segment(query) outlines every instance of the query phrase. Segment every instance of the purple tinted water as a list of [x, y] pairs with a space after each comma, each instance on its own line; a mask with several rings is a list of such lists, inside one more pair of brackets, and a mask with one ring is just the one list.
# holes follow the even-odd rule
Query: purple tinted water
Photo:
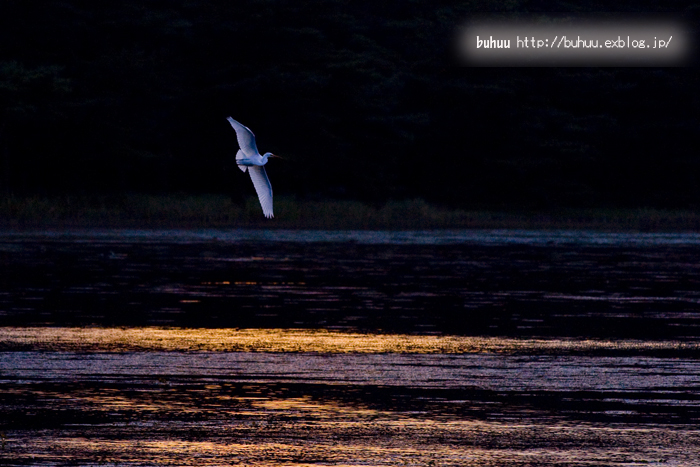
[[[4, 233], [0, 238], [0, 457], [4, 465], [470, 465], [488, 466], [559, 465], [696, 465], [700, 454], [700, 366], [697, 353], [700, 319], [700, 245], [695, 234], [603, 234], [586, 232], [448, 231], [439, 232], [167, 231]], [[236, 345], [237, 334], [217, 348], [215, 327], [246, 330], [245, 344]], [[420, 335], [449, 341], [450, 345], [413, 343]], [[319, 329], [328, 329], [323, 346], [312, 345]], [[477, 335], [477, 343], [461, 347], [453, 342]], [[179, 328], [206, 328], [183, 336]], [[146, 346], [133, 333], [147, 335]], [[273, 351], [283, 338], [285, 351]], [[172, 332], [148, 326], [172, 326]], [[377, 348], [376, 339], [391, 342]]]

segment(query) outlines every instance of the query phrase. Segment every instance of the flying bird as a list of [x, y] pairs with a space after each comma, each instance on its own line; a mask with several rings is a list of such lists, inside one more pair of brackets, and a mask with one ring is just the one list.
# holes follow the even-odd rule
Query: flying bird
[[272, 188], [264, 167], [269, 158], [280, 157], [268, 152], [261, 156], [257, 148], [253, 132], [248, 128], [230, 117], [227, 119], [236, 132], [237, 138], [240, 148], [236, 155], [236, 162], [239, 168], [244, 172], [249, 172], [261, 205], [265, 217], [269, 218], [273, 218], [273, 199]]

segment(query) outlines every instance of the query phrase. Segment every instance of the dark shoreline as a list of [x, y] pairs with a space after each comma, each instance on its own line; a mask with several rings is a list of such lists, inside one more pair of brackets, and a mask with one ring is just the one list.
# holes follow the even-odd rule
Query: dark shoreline
[[469, 210], [451, 209], [430, 204], [420, 199], [387, 202], [381, 205], [342, 200], [310, 201], [281, 197], [275, 200], [275, 219], [264, 219], [256, 199], [251, 197], [239, 204], [222, 195], [134, 195], [116, 196], [10, 197], [0, 201], [0, 230], [124, 228], [171, 229], [225, 228], [248, 229], [394, 230], [469, 229], [568, 230], [588, 230], [610, 232], [700, 232], [700, 212], [686, 209], [622, 208], [574, 208], [503, 210], [489, 208]]

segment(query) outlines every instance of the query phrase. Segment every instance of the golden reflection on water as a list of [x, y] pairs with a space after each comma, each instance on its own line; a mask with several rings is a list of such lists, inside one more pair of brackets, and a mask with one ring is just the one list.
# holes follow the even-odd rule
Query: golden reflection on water
[[672, 341], [609, 340], [579, 339], [518, 339], [514, 338], [389, 334], [369, 334], [301, 329], [198, 329], [147, 327], [135, 328], [21, 327], [0, 327], [0, 345], [6, 348], [26, 347], [39, 350], [116, 351], [224, 351], [247, 352], [305, 352], [335, 354], [340, 353], [440, 353], [444, 354], [534, 352], [657, 350], [700, 350], [700, 343]]
[[[92, 381], [74, 380], [52, 382], [18, 378], [2, 395], [16, 402], [15, 414], [48, 413], [47, 422], [23, 414], [28, 425], [7, 430], [7, 447], [0, 451], [0, 463], [43, 465], [204, 465], [308, 466], [315, 465], [354, 466], [490, 466], [509, 467], [533, 465], [696, 465], [700, 433], [693, 424], [620, 422], [608, 424], [536, 409], [536, 405], [520, 407], [522, 397], [502, 404], [474, 393], [458, 392], [451, 401], [479, 410], [449, 414], [444, 403], [434, 410], [425, 406], [367, 402], [343, 391], [327, 394], [323, 385], [313, 384], [292, 390], [283, 384], [260, 381], [229, 382], [213, 377], [188, 377], [171, 386], [166, 379], [149, 382], [126, 380]], [[0, 344], [6, 349], [97, 350], [315, 352], [432, 353], [646, 349], [689, 349], [692, 345], [675, 342], [508, 339], [501, 338], [343, 333], [317, 330], [116, 328], [44, 328], [0, 328]], [[439, 406], [443, 393], [411, 392], [412, 397], [428, 397]], [[597, 399], [590, 391], [587, 396], [595, 403], [618, 394], [603, 394]], [[80, 365], [84, 356], [67, 356]], [[640, 399], [627, 393], [632, 405]], [[557, 373], [545, 376], [549, 385]], [[127, 358], [126, 354], [102, 357]], [[45, 358], [42, 352], [29, 358]]]
[[377, 417], [381, 416], [390, 417], [392, 414], [388, 411], [375, 410], [367, 408], [343, 406], [336, 403], [316, 401], [309, 397], [298, 397], [296, 398], [275, 399], [261, 398], [257, 398], [251, 401], [251, 406], [260, 409], [277, 414], [282, 414], [286, 416], [291, 416], [294, 414], [311, 414], [317, 419], [336, 419], [339, 417]]
[[[65, 434], [50, 438], [16, 439], [32, 449], [32, 454], [21, 448], [14, 450], [16, 462], [30, 460], [45, 465], [59, 459], [92, 458], [101, 464], [196, 465], [229, 465], [308, 466], [313, 465], [358, 466], [438, 466], [607, 465], [648, 465], [659, 461], [663, 465], [693, 465], [692, 452], [680, 452], [664, 444], [691, 446], [698, 441], [697, 432], [670, 433], [662, 427], [641, 430], [581, 425], [574, 427], [558, 424], [546, 426], [526, 423], [507, 424], [488, 421], [455, 421], [444, 423], [432, 420], [402, 419], [367, 422], [314, 420], [301, 423], [286, 423], [284, 429], [259, 423], [253, 430], [241, 430], [235, 426], [225, 430], [206, 440], [178, 438], [162, 434], [138, 439], [115, 439], [108, 435], [101, 439]], [[673, 464], [664, 464], [663, 459], [674, 459]], [[329, 437], [327, 433], [337, 433], [336, 437]]]

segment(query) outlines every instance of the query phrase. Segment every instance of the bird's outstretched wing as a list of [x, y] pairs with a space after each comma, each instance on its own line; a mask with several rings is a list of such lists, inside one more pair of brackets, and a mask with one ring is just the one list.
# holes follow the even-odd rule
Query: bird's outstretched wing
[[265, 217], [269, 218], [273, 218], [273, 197], [271, 185], [266, 173], [264, 166], [249, 166], [248, 169], [260, 202]]
[[259, 155], [254, 135], [252, 131], [248, 128], [230, 117], [227, 118], [227, 119], [236, 132], [237, 138], [241, 150], [248, 158]]

